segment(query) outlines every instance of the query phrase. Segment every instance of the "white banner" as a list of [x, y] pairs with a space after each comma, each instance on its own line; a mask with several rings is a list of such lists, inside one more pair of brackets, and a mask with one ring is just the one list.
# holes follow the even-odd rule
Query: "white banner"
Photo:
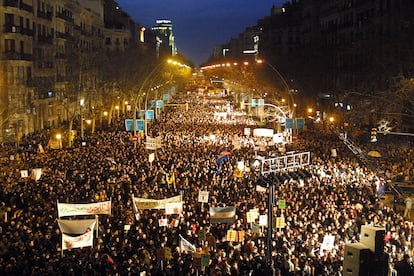
[[62, 234], [62, 250], [72, 249], [75, 248], [92, 247], [93, 245], [93, 240], [94, 236], [92, 230], [90, 230], [83, 234], [78, 236], [74, 236], [74, 237], [64, 234]]
[[175, 202], [171, 203], [166, 203], [166, 209], [165, 207], [166, 213], [166, 215], [175, 214], [181, 214], [183, 210], [183, 202]]
[[134, 210], [141, 209], [166, 209], [166, 204], [169, 203], [177, 203], [182, 202], [182, 198], [181, 195], [177, 195], [179, 196], [176, 196], [165, 199], [158, 200], [154, 199], [138, 198], [132, 197], [134, 206]]
[[93, 219], [75, 220], [66, 220], [58, 219], [58, 224], [60, 229], [62, 233], [69, 234], [81, 234], [85, 233], [89, 230], [94, 230], [93, 227], [94, 226], [98, 227], [97, 226], [97, 219]]
[[103, 201], [105, 202], [91, 203], [84, 204], [82, 203], [77, 204], [63, 203], [57, 203], [58, 215], [58, 217], [68, 216], [81, 215], [91, 215], [104, 214], [111, 215], [111, 201]]
[[273, 129], [257, 128], [253, 130], [253, 136], [256, 137], [271, 137], [272, 139], [274, 132], [274, 130]]

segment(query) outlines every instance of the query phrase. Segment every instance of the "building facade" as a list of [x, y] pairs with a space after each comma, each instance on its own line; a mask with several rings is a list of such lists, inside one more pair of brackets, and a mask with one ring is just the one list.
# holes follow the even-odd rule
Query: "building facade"
[[[399, 75], [409, 77], [414, 75], [414, 46], [414, 2], [409, 0], [304, 0], [289, 2], [280, 7], [272, 7], [270, 15], [258, 21], [257, 25], [260, 30], [258, 46], [259, 55], [275, 66], [291, 85], [291, 81], [295, 87], [310, 96], [318, 97], [319, 95], [334, 94], [339, 95], [354, 91], [366, 92], [385, 91], [393, 86], [393, 79]], [[253, 41], [255, 34], [248, 35], [248, 28], [244, 33], [228, 43], [215, 48], [212, 59], [225, 58], [222, 53], [243, 59], [243, 51], [248, 48], [239, 49], [246, 39]]]
[[[3, 26], [0, 31], [0, 112], [1, 138], [12, 135], [16, 140], [22, 135], [38, 130], [56, 126], [80, 113], [79, 100], [92, 92], [96, 94], [99, 78], [96, 68], [96, 60], [105, 51], [121, 51], [137, 42], [138, 33], [136, 25], [127, 14], [121, 11], [114, 1], [104, 0], [4, 0], [0, 6], [0, 20]], [[120, 13], [107, 17], [109, 22], [105, 23], [105, 14], [112, 8]]]

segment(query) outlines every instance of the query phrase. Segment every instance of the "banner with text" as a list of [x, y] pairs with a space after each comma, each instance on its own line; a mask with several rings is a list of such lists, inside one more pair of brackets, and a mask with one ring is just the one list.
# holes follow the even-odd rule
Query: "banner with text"
[[85, 203], [87, 204], [81, 203], [76, 204], [64, 203], [57, 203], [58, 215], [58, 217], [68, 216], [81, 215], [93, 215], [104, 214], [111, 215], [111, 201], [103, 201], [105, 202], [91, 203]]
[[169, 203], [178, 203], [182, 202], [182, 198], [180, 194], [177, 196], [172, 197], [165, 199], [157, 200], [155, 199], [137, 198], [133, 196], [133, 201], [135, 210], [136, 209], [166, 209], [166, 204]]

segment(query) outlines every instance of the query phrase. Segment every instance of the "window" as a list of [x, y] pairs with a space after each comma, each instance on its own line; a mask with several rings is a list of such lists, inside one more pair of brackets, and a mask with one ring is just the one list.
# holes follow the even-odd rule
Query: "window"
[[15, 15], [11, 14], [6, 13], [5, 16], [5, 24], [9, 26], [12, 25], [14, 25], [14, 16]]
[[15, 52], [15, 40], [11, 39], [5, 39], [5, 52]]

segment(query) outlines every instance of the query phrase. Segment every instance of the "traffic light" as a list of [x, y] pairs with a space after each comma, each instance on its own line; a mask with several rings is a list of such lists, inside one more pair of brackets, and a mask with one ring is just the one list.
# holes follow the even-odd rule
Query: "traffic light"
[[377, 128], [372, 128], [371, 131], [371, 136], [370, 140], [371, 142], [375, 142], [379, 141], [377, 139]]

